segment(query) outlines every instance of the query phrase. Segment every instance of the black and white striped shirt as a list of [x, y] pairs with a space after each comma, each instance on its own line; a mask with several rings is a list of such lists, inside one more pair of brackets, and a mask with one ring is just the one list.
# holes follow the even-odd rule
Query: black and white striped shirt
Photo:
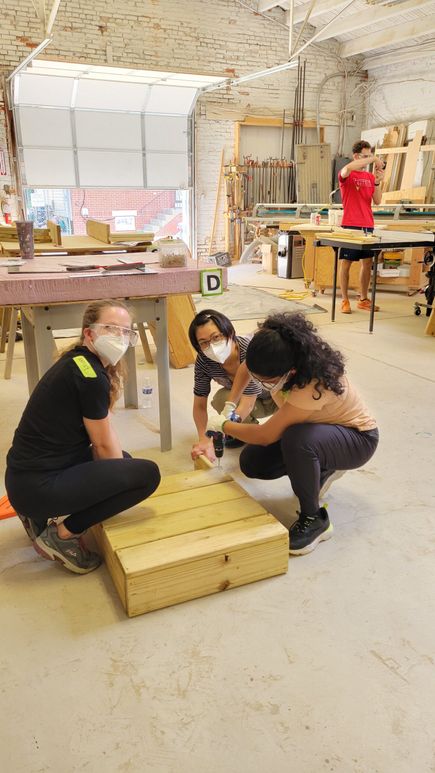
[[[223, 387], [230, 390], [232, 386], [232, 379], [220, 363], [217, 363], [207, 357], [202, 352], [197, 354], [194, 373], [194, 395], [207, 397], [210, 393], [210, 385], [212, 380], [215, 381]], [[262, 389], [261, 385], [252, 380], [248, 384], [243, 393], [246, 395], [256, 395], [263, 398], [269, 397], [269, 392]], [[235, 336], [239, 349], [239, 357], [241, 363], [245, 361], [247, 348], [252, 336], [244, 337]]]

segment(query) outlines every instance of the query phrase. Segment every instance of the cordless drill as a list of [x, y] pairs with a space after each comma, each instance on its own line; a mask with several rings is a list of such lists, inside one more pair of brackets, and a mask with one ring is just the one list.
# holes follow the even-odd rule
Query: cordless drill
[[[220, 467], [220, 461], [223, 456], [225, 444], [224, 441], [224, 433], [209, 430], [206, 433], [207, 436], [212, 438], [214, 450], [215, 455], [218, 461], [218, 467]], [[241, 417], [233, 411], [229, 418], [231, 421], [239, 423], [241, 422]]]

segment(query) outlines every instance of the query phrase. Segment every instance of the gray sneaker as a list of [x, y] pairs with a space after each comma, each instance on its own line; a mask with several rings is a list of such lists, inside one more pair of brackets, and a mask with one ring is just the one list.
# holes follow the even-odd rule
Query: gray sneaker
[[99, 555], [87, 550], [81, 542], [80, 537], [75, 537], [68, 539], [62, 539], [58, 536], [56, 524], [51, 523], [46, 528], [34, 541], [33, 545], [36, 551], [43, 557], [49, 560], [57, 560], [72, 572], [83, 574], [93, 571], [101, 564], [101, 559]]
[[17, 516], [20, 520], [28, 536], [32, 542], [35, 540], [44, 529], [46, 527], [41, 527], [36, 524], [32, 519], [17, 512]]

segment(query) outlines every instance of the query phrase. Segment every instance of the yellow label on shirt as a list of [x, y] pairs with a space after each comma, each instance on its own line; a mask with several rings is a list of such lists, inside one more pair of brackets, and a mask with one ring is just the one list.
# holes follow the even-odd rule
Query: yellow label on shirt
[[91, 365], [84, 356], [80, 355], [73, 358], [73, 360], [85, 378], [97, 378], [97, 374]]

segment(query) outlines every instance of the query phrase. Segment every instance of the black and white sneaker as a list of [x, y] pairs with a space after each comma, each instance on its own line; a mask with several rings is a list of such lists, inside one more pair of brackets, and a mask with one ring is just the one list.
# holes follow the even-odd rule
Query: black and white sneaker
[[333, 531], [333, 527], [329, 520], [328, 514], [325, 507], [320, 507], [318, 511], [315, 515], [306, 515], [301, 513], [298, 520], [289, 529], [290, 541], [289, 553], [292, 555], [302, 555], [313, 551], [320, 542], [329, 539], [332, 535]]

